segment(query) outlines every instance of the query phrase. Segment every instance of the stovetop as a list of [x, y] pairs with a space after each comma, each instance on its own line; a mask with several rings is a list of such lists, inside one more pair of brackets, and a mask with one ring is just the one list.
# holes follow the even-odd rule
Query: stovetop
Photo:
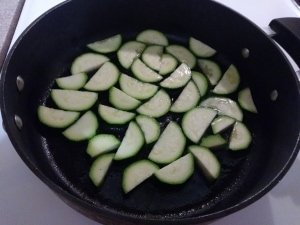
[[[88, 219], [67, 206], [28, 169], [16, 153], [1, 126], [0, 129], [0, 149], [1, 153], [0, 162], [0, 225], [85, 225], [96, 225], [97, 223]], [[300, 155], [295, 162], [287, 174], [283, 179], [273, 190], [256, 202], [249, 206], [233, 214], [219, 220], [207, 223], [211, 225], [300, 225], [300, 178], [299, 174], [300, 168]], [[250, 19], [262, 28], [267, 30], [268, 23], [274, 18], [295, 16], [300, 17], [300, 12], [290, 0], [216, 0], [238, 11]], [[61, 0], [26, 0], [15, 34], [13, 38], [13, 42], [30, 23], [46, 10], [63, 1]]]

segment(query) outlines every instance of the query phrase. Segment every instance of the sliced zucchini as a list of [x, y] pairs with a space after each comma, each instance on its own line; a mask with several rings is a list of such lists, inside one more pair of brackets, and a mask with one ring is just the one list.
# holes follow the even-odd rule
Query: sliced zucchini
[[55, 80], [58, 87], [62, 89], [77, 90], [83, 87], [87, 81], [88, 77], [86, 73], [80, 73], [74, 75], [63, 77], [58, 78]]
[[88, 44], [87, 47], [94, 51], [101, 53], [108, 53], [117, 51], [120, 46], [122, 42], [122, 36], [119, 34], [108, 38]]
[[171, 113], [172, 112], [180, 113], [185, 112], [195, 107], [198, 103], [200, 99], [200, 94], [198, 89], [194, 83], [193, 81], [189, 81], [189, 82], [180, 94], [179, 96], [173, 104], [170, 109]]
[[138, 115], [136, 118], [136, 120], [139, 126], [143, 132], [145, 138], [145, 142], [148, 144], [149, 144], [155, 141], [159, 138], [160, 134], [160, 124], [153, 118], [146, 116], [142, 115]]
[[246, 110], [254, 113], [258, 113], [257, 109], [253, 100], [250, 88], [246, 88], [242, 90], [241, 90], [238, 95], [238, 101], [241, 107]]
[[189, 40], [189, 47], [194, 54], [199, 57], [209, 57], [213, 56], [216, 52], [217, 51], [206, 44], [192, 37]]
[[151, 161], [162, 164], [167, 164], [172, 162], [179, 158], [182, 154], [184, 150], [186, 142], [186, 139], [179, 125], [175, 122], [171, 121], [165, 129], [153, 147], [148, 157]]
[[218, 83], [213, 90], [213, 93], [220, 94], [229, 94], [235, 91], [238, 87], [240, 82], [240, 78], [239, 73], [236, 67], [233, 64], [229, 66], [229, 67], [224, 74], [222, 78]]
[[88, 111], [80, 117], [75, 123], [64, 131], [63, 134], [67, 139], [74, 141], [81, 141], [86, 140], [92, 138], [96, 133], [97, 128], [98, 130], [98, 121], [96, 116], [92, 111]]
[[39, 120], [44, 124], [50, 127], [57, 128], [64, 128], [70, 125], [77, 120], [80, 115], [80, 113], [79, 112], [75, 112], [67, 111], [51, 108], [44, 106], [39, 106], [37, 111]]
[[173, 185], [177, 185], [185, 183], [192, 175], [194, 171], [194, 162], [193, 157], [190, 153], [180, 158], [168, 165], [155, 172], [155, 175], [157, 179], [164, 183]]
[[122, 187], [124, 192], [127, 193], [134, 189], [136, 187], [154, 174], [154, 172], [158, 170], [160, 168], [152, 162], [148, 160], [141, 160], [136, 162], [135, 162], [130, 165], [124, 170], [122, 182]]
[[120, 144], [120, 142], [114, 135], [110, 134], [99, 134], [89, 140], [88, 146], [86, 151], [91, 157], [95, 157], [101, 154], [106, 153], [118, 148]]
[[58, 107], [65, 110], [78, 111], [82, 111], [86, 110], [90, 108], [94, 105], [98, 98], [98, 94], [93, 92], [82, 91], [72, 90], [68, 90], [52, 89], [51, 92], [51, 97], [55, 103]]
[[131, 121], [127, 129], [124, 137], [120, 145], [114, 158], [116, 160], [121, 160], [135, 156], [140, 150], [142, 147], [144, 143], [144, 137], [142, 131], [138, 125], [135, 123], [137, 122]]
[[121, 88], [124, 92], [132, 97], [140, 100], [144, 100], [149, 98], [155, 95], [155, 94], [158, 90], [158, 87], [155, 85], [147, 83], [142, 82], [136, 79], [124, 74], [123, 73], [120, 77], [119, 82]]
[[162, 46], [152, 45], [150, 46], [148, 46], [144, 51], [142, 55], [142, 59], [144, 63], [152, 69], [158, 71], [160, 70], [161, 66], [161, 60], [163, 52], [163, 48]]
[[214, 134], [215, 134], [219, 133], [223, 131], [229, 127], [234, 124], [235, 120], [235, 119], [232, 118], [227, 116], [218, 116], [216, 119], [215, 118], [211, 124], [212, 130]]
[[215, 155], [208, 149], [204, 147], [198, 146], [191, 146], [190, 145], [189, 150], [193, 155], [195, 158], [198, 165], [201, 169], [205, 177], [210, 181], [212, 181], [218, 178], [220, 174], [221, 168], [220, 162], [219, 161]]
[[166, 47], [166, 52], [174, 56], [179, 62], [187, 64], [190, 68], [191, 70], [196, 64], [196, 57], [186, 48], [182, 46], [178, 45], [168, 45], [170, 46]]
[[153, 44], [157, 45], [166, 46], [168, 45], [168, 40], [164, 34], [159, 31], [155, 30], [148, 29], [150, 30], [147, 30], [140, 32], [137, 36], [136, 40], [147, 44]]
[[171, 104], [171, 100], [169, 96], [164, 90], [160, 90], [149, 100], [145, 103], [140, 106], [137, 110], [138, 113], [148, 116], [158, 118], [156, 117], [160, 117], [164, 115], [169, 111]]
[[111, 107], [105, 105], [99, 104], [98, 111], [99, 114], [101, 118], [105, 121], [110, 124], [125, 124], [127, 123], [135, 117], [135, 113], [125, 111], [121, 110]]
[[160, 86], [171, 89], [179, 88], [184, 86], [187, 84], [191, 77], [191, 71], [189, 67], [184, 63], [182, 63], [174, 72], [170, 74], [170, 76], [165, 79], [161, 82], [160, 81]]
[[119, 75], [120, 73], [118, 69], [114, 64], [110, 62], [105, 62], [101, 67], [90, 79], [84, 87], [86, 90], [95, 91], [103, 91], [107, 90], [111, 87], [118, 81]]
[[219, 115], [223, 115], [228, 116], [237, 120], [242, 121], [243, 117], [243, 114], [241, 110], [236, 102], [228, 98], [222, 97], [210, 97], [200, 103], [200, 106], [205, 107], [211, 108], [217, 110]]
[[198, 62], [198, 64], [201, 69], [206, 76], [210, 82], [211, 85], [216, 85], [217, 83], [220, 79], [222, 75], [221, 69], [220, 68], [218, 64], [210, 60], [204, 59], [199, 59]]
[[140, 80], [144, 82], [156, 82], [161, 80], [162, 78], [162, 76], [157, 73], [153, 70], [151, 69], [143, 63], [140, 59], [136, 59], [133, 63], [131, 69], [135, 77], [136, 77]]
[[204, 147], [211, 148], [215, 148], [223, 145], [227, 143], [225, 139], [219, 134], [214, 134], [216, 135], [209, 135], [202, 138], [200, 145]]
[[238, 122], [238, 120], [235, 124], [230, 137], [229, 144], [229, 149], [234, 150], [232, 151], [240, 150], [248, 148], [252, 140], [252, 137], [250, 132], [246, 126], [241, 122]]
[[85, 72], [89, 72], [93, 70], [97, 69], [104, 63], [110, 60], [109, 59], [109, 58], [103, 55], [94, 53], [86, 53], [77, 57], [73, 62], [71, 68], [71, 74], [76, 74]]
[[143, 51], [145, 47], [145, 44], [138, 42], [134, 41], [130, 41], [122, 45], [122, 47], [118, 50], [117, 55], [120, 63], [124, 68], [129, 69], [134, 61], [134, 60], [140, 56]]
[[122, 110], [131, 110], [137, 108], [141, 103], [140, 101], [126, 94], [126, 93], [115, 87], [112, 87], [109, 91], [109, 102], [115, 107]]
[[92, 164], [89, 172], [89, 176], [94, 185], [98, 187], [102, 184], [107, 173], [114, 157], [114, 153], [109, 153], [111, 154], [100, 155]]
[[215, 110], [207, 108], [195, 108], [191, 110], [184, 114], [182, 121], [182, 128], [185, 134], [192, 142], [197, 143], [198, 143], [201, 138], [212, 121], [216, 115], [217, 113]]
[[176, 68], [178, 64], [177, 60], [171, 55], [169, 54], [163, 54], [161, 58], [161, 63], [159, 71], [159, 74], [164, 75], [168, 74], [174, 71]]
[[202, 98], [203, 95], [204, 97], [206, 93], [208, 88], [208, 82], [206, 78], [202, 73], [194, 71], [191, 72], [192, 75], [192, 79], [195, 83], [198, 88], [198, 89]]

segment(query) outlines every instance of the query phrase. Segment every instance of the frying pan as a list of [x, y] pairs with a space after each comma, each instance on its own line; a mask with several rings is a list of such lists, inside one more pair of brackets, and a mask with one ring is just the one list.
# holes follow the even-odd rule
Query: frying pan
[[[300, 94], [297, 76], [285, 57], [274, 42], [252, 23], [237, 13], [213, 1], [185, 0], [112, 0], [76, 0], [63, 3], [43, 15], [30, 26], [20, 37], [11, 50], [3, 66], [1, 81], [1, 112], [5, 129], [17, 152], [30, 169], [64, 201], [72, 207], [88, 217], [105, 224], [193, 224], [218, 218], [239, 210], [257, 200], [278, 183], [292, 164], [299, 150], [300, 110]], [[103, 39], [119, 32], [126, 38], [133, 38], [136, 33], [148, 28], [157, 29], [167, 34], [170, 39], [178, 43], [186, 43], [188, 37], [193, 36], [213, 46], [223, 55], [217, 55], [223, 69], [232, 62], [238, 67], [244, 84], [251, 88], [259, 113], [255, 116], [245, 113], [245, 120], [253, 134], [253, 143], [247, 151], [234, 154], [225, 150], [216, 152], [222, 164], [221, 178], [212, 184], [207, 183], [200, 172], [195, 172], [192, 178], [183, 186], [173, 187], [161, 185], [154, 179], [149, 180], [128, 195], [124, 195], [120, 190], [122, 171], [128, 162], [115, 163], [102, 187], [98, 189], [91, 184], [87, 174], [91, 160], [85, 153], [86, 142], [72, 143], [65, 140], [57, 131], [41, 126], [37, 119], [36, 112], [38, 104], [52, 104], [48, 97], [56, 77], [68, 74], [72, 60], [80, 54], [86, 51], [85, 45], [91, 41]], [[298, 46], [296, 33], [287, 29], [287, 20], [272, 22], [274, 30], [282, 31], [282, 35], [277, 35], [278, 40], [285, 40], [296, 47]], [[270, 98], [270, 94], [274, 96], [275, 92], [278, 98]], [[293, 51], [292, 55], [296, 56], [299, 51]]]

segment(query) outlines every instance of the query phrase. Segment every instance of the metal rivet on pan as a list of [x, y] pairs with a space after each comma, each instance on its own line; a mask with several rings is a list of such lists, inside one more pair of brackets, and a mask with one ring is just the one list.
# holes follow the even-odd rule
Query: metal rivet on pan
[[273, 90], [270, 95], [270, 97], [272, 101], [276, 101], [278, 97], [278, 95], [279, 95], [277, 90]]
[[14, 118], [15, 123], [18, 129], [21, 130], [23, 126], [23, 124], [22, 119], [17, 115], [15, 115]]
[[248, 58], [250, 54], [250, 52], [248, 48], [243, 48], [241, 52], [241, 53], [244, 58]]
[[24, 82], [23, 78], [21, 76], [17, 76], [16, 83], [18, 91], [21, 92], [24, 88], [25, 83]]

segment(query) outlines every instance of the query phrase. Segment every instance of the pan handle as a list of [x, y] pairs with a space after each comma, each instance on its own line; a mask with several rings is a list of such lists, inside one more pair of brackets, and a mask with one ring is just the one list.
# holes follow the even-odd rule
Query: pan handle
[[269, 26], [275, 33], [272, 37], [275, 41], [279, 43], [290, 55], [299, 67], [300, 67], [300, 18], [294, 17], [285, 17], [287, 18], [282, 18], [274, 19], [270, 22]]

